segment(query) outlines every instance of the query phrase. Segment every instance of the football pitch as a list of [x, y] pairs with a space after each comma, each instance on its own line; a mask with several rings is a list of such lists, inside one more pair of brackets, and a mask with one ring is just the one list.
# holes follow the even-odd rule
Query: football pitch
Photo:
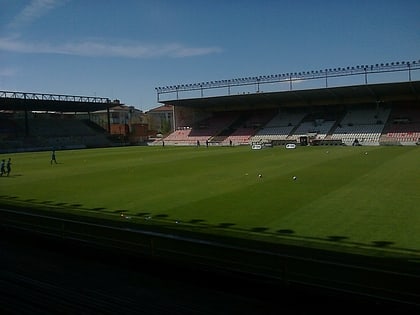
[[299, 147], [287, 150], [283, 146], [252, 151], [250, 147], [164, 147], [156, 146], [57, 151], [57, 164], [50, 164], [50, 152], [2, 154], [0, 159], [12, 158], [12, 171], [9, 177], [0, 177], [0, 205], [22, 206], [37, 209], [56, 209], [57, 213], [69, 212], [83, 217], [129, 221], [133, 224], [153, 226], [166, 225], [178, 230], [192, 230], [204, 233], [229, 234], [244, 238], [256, 238], [271, 241], [291, 240], [311, 244], [322, 244], [351, 250], [361, 248], [399, 254], [420, 255], [420, 147]]

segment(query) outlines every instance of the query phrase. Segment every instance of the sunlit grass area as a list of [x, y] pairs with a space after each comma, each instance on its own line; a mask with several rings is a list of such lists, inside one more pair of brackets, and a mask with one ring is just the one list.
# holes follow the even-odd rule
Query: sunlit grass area
[[204, 233], [214, 231], [236, 233], [249, 237], [255, 235], [271, 238], [293, 238], [308, 241], [328, 241], [343, 245], [372, 247], [403, 251], [420, 252], [420, 167], [420, 147], [299, 147], [289, 150], [282, 147], [253, 150], [249, 147], [132, 147], [101, 149], [57, 151], [57, 164], [50, 164], [50, 152], [23, 153], [0, 155], [0, 159], [12, 158], [12, 171], [9, 177], [0, 177], [0, 204], [17, 204], [37, 208], [59, 208], [63, 211], [85, 215], [121, 219], [121, 213], [132, 222], [176, 224], [180, 228], [200, 230]]

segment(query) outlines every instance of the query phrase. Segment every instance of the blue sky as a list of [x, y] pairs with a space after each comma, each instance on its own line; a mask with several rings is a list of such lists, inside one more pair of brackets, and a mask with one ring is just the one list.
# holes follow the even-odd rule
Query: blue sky
[[155, 87], [300, 71], [386, 62], [420, 60], [420, 0], [348, 0], [344, 1], [292, 0], [229, 1], [225, 0], [149, 0], [0, 0], [0, 90], [109, 97], [146, 111], [157, 106]]

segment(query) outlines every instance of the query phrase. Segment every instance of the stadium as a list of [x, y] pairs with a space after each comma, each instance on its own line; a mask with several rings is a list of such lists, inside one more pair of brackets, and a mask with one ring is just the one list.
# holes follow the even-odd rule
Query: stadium
[[[177, 266], [186, 273], [189, 269], [211, 272], [206, 278], [228, 276], [232, 287], [251, 286], [252, 295], [263, 286], [270, 302], [274, 303], [277, 291], [302, 290], [306, 292], [326, 292], [349, 302], [348, 298], [379, 305], [386, 309], [403, 307], [411, 310], [419, 307], [419, 207], [420, 81], [416, 78], [420, 69], [420, 61], [412, 61], [349, 67], [161, 87], [156, 88], [157, 100], [165, 106], [171, 131], [159, 137], [149, 137], [137, 145], [126, 145], [112, 135], [113, 111], [115, 103], [106, 98], [3, 91], [0, 95], [0, 160], [12, 159], [12, 172], [0, 178], [1, 227], [3, 231], [14, 233], [24, 240], [37, 237], [74, 248], [81, 246], [106, 251], [108, 255], [126, 255], [132, 259], [150, 259], [151, 263]], [[99, 111], [107, 114], [103, 126], [91, 119]], [[139, 131], [125, 120], [123, 129], [134, 133]], [[52, 150], [57, 152], [57, 166], [49, 159]]]

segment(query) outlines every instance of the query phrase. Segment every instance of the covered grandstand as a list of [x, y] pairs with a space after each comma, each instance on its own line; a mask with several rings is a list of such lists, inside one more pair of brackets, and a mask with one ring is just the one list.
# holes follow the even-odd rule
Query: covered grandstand
[[[0, 150], [5, 152], [10, 151], [24, 151], [58, 149], [66, 149], [109, 146], [111, 143], [109, 135], [111, 130], [111, 109], [117, 104], [107, 98], [82, 96], [0, 91]], [[91, 119], [93, 113], [99, 111], [106, 112], [106, 126], [100, 126]]]
[[398, 82], [369, 84], [263, 93], [259, 93], [167, 100], [161, 102], [167, 105], [173, 105], [175, 130], [164, 139], [165, 144], [180, 145], [196, 145], [197, 141], [206, 142], [212, 145], [247, 145], [257, 142], [276, 144], [282, 144], [290, 142], [303, 144], [324, 145], [378, 145], [382, 144], [405, 145], [418, 144], [420, 135], [420, 81]]

